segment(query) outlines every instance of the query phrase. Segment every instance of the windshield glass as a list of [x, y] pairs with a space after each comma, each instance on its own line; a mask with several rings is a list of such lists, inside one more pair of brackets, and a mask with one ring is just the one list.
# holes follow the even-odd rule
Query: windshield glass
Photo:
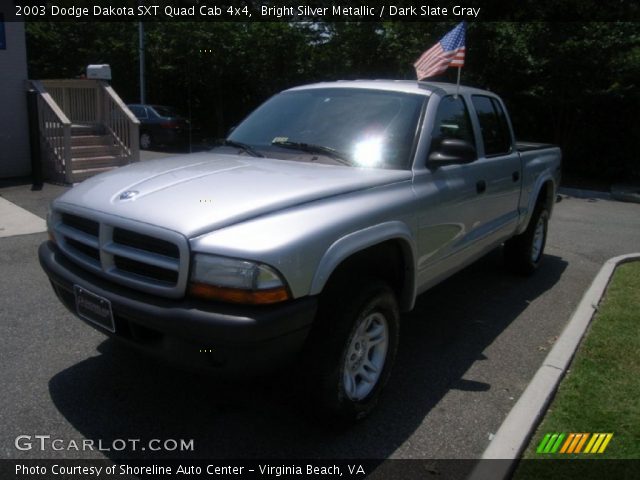
[[291, 158], [292, 149], [299, 150], [298, 155], [315, 156], [320, 161], [336, 163], [336, 157], [346, 159], [351, 166], [402, 169], [410, 169], [411, 155], [422, 105], [426, 97], [409, 93], [351, 88], [327, 88], [285, 92], [273, 97], [248, 116], [229, 136], [229, 140], [244, 143], [262, 151], [268, 156], [279, 158]]

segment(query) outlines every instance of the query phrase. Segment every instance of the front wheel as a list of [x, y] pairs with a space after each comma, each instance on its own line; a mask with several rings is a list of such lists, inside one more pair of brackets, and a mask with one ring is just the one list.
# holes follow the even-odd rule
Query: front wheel
[[526, 230], [521, 234], [516, 236], [505, 242], [504, 253], [507, 267], [516, 272], [526, 275], [530, 275], [537, 269], [540, 264], [542, 259], [547, 236], [549, 216], [548, 209], [541, 207], [537, 207], [534, 211]]
[[312, 394], [318, 406], [333, 419], [343, 423], [349, 423], [363, 418], [372, 411], [391, 372], [398, 344], [399, 330], [399, 312], [394, 293], [385, 282], [374, 279], [364, 281], [342, 283], [322, 298], [316, 325], [312, 334], [308, 363], [311, 367]]

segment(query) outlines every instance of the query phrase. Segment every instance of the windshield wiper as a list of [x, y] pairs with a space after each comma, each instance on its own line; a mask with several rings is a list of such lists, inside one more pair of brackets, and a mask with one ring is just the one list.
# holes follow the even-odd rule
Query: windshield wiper
[[227, 146], [232, 147], [239, 148], [244, 151], [255, 157], [264, 157], [264, 155], [257, 151], [250, 145], [244, 143], [231, 140], [227, 139], [222, 139], [216, 142], [216, 146]]
[[272, 142], [273, 145], [300, 150], [310, 153], [317, 153], [326, 155], [337, 160], [346, 165], [352, 166], [353, 164], [352, 160], [343, 153], [331, 148], [320, 145], [304, 143], [303, 142], [285, 141], [284, 140], [280, 141], [277, 140]]

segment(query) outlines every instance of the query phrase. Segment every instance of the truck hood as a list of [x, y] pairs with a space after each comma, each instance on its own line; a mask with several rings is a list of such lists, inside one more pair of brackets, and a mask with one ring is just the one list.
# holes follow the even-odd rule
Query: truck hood
[[410, 179], [411, 171], [369, 169], [205, 152], [136, 163], [91, 178], [74, 187], [56, 200], [56, 205], [70, 204], [170, 229], [190, 238], [223, 227], [275, 211], [327, 197]]

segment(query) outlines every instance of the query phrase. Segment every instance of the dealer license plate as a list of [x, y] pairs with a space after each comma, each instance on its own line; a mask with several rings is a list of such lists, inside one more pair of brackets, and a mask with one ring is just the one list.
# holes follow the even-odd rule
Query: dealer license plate
[[115, 328], [112, 310], [110, 301], [102, 297], [92, 293], [77, 285], [74, 285], [74, 290], [76, 305], [76, 310], [79, 316], [111, 332], [115, 332]]

